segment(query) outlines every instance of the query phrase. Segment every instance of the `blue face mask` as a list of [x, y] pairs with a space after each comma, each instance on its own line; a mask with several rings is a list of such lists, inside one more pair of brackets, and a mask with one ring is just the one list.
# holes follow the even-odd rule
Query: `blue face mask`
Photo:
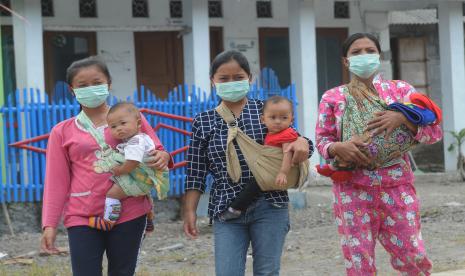
[[108, 84], [101, 84], [103, 85], [87, 86], [89, 87], [78, 88], [72, 89], [75, 95], [77, 100], [82, 106], [90, 108], [94, 108], [99, 106], [104, 103], [109, 95]]
[[243, 99], [248, 93], [250, 89], [250, 87], [249, 80], [243, 80], [241, 81], [236, 81], [221, 83], [215, 83], [216, 91], [217, 95], [222, 99], [226, 101], [233, 102], [237, 102]]
[[361, 78], [366, 79], [373, 75], [380, 67], [380, 58], [379, 54], [364, 54], [362, 55], [352, 56], [348, 58], [349, 64], [349, 71]]

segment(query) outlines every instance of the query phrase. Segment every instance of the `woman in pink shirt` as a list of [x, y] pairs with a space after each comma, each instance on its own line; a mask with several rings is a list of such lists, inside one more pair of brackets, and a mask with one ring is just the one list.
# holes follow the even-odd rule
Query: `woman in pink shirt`
[[[432, 265], [426, 254], [420, 230], [420, 216], [419, 205], [414, 185], [414, 177], [407, 154], [393, 155], [389, 148], [408, 146], [417, 143], [433, 144], [442, 138], [441, 126], [437, 125], [418, 126], [409, 122], [401, 112], [387, 111], [386, 106], [395, 102], [405, 103], [412, 92], [416, 92], [412, 86], [403, 81], [385, 80], [377, 73], [380, 65], [380, 44], [373, 35], [358, 33], [348, 38], [343, 45], [343, 62], [353, 75], [350, 83], [326, 91], [322, 97], [319, 107], [319, 114], [316, 130], [316, 142], [319, 153], [327, 160], [335, 160], [355, 167], [350, 180], [334, 181], [333, 189], [334, 197], [334, 213], [341, 239], [341, 243], [347, 275], [376, 275], [374, 250], [377, 239], [390, 254], [393, 268], [407, 275], [429, 275]], [[369, 140], [359, 139], [368, 132], [372, 133]], [[366, 152], [375, 157], [369, 160]]]
[[[110, 231], [103, 231], [89, 227], [89, 217], [100, 216], [103, 212], [106, 192], [113, 185], [110, 179], [112, 173], [102, 169], [101, 148], [96, 140], [80, 121], [78, 116], [59, 123], [51, 131], [47, 148], [47, 159], [44, 192], [42, 221], [43, 233], [40, 247], [45, 251], [52, 254], [58, 252], [54, 244], [57, 233], [57, 226], [62, 216], [68, 232], [73, 275], [101, 275], [103, 254], [106, 250], [109, 275], [134, 275], [137, 258], [146, 223], [146, 214], [151, 211], [152, 206], [149, 197], [129, 197], [122, 200], [122, 213], [114, 228]], [[67, 70], [67, 80], [83, 112], [92, 123], [95, 129], [104, 134], [105, 143], [114, 148], [119, 142], [111, 137], [106, 120], [109, 107], [106, 103], [111, 82], [111, 78], [105, 63], [95, 56], [74, 62]], [[156, 145], [151, 166], [159, 170], [165, 169], [171, 161], [170, 154], [166, 152], [143, 115], [141, 131], [149, 135]]]

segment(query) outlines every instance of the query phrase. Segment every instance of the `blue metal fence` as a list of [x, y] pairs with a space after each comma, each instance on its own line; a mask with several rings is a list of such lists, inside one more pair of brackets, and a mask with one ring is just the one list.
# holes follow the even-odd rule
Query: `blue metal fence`
[[[45, 173], [45, 154], [9, 146], [9, 144], [49, 133], [53, 126], [59, 122], [78, 114], [80, 107], [74, 98], [71, 102], [66, 98], [48, 98], [45, 94], [33, 89], [24, 89], [9, 96], [5, 105], [0, 110], [2, 117], [5, 154], [0, 160], [1, 167], [5, 167], [6, 175], [2, 175], [2, 170], [0, 170], [0, 202], [27, 202], [40, 201], [42, 197], [42, 192]], [[198, 113], [215, 107], [219, 101], [214, 91], [209, 95], [194, 86], [182, 85], [171, 91], [166, 99], [159, 99], [151, 91], [147, 91], [142, 87], [134, 92], [133, 97], [126, 99], [132, 101], [140, 108], [145, 108], [186, 117], [193, 117]], [[173, 151], [188, 145], [188, 136], [166, 129], [160, 129], [157, 134], [168, 151]], [[265, 99], [271, 94], [280, 94], [291, 99], [296, 110], [297, 101], [295, 89], [293, 85], [276, 93], [276, 89], [270, 90], [253, 85], [250, 94], [250, 98]], [[185, 168], [181, 167], [170, 172], [170, 196], [178, 196], [183, 193], [184, 185]], [[182, 121], [146, 114], [147, 119], [152, 126], [162, 123], [190, 131], [192, 125]], [[42, 149], [46, 148], [47, 140], [43, 140], [30, 143], [31, 146], [38, 147]], [[174, 157], [175, 162], [183, 161], [186, 153], [180, 153]], [[115, 103], [118, 99], [114, 98], [109, 99], [109, 104]], [[295, 126], [299, 125], [295, 116]]]

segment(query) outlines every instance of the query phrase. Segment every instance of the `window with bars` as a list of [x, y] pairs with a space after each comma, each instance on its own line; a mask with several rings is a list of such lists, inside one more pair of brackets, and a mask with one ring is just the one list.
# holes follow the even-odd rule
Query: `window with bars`
[[335, 1], [334, 4], [334, 18], [342, 19], [346, 19], [350, 18], [349, 6], [349, 2], [345, 1]]
[[[2, 8], [0, 8], [0, 16], [11, 16], [11, 13], [8, 11]], [[0, 3], [8, 8], [11, 8], [10, 0], [0, 0]]]
[[214, 18], [219, 18], [223, 17], [222, 8], [222, 1], [216, 0], [212, 0], [208, 1], [208, 9], [209, 17]]
[[256, 3], [256, 7], [257, 17], [260, 18], [272, 18], [272, 6], [271, 1], [257, 1]]
[[42, 16], [45, 17], [53, 17], [54, 15], [54, 13], [53, 0], [41, 0], [41, 8]]
[[79, 0], [79, 3], [80, 17], [88, 18], [97, 17], [97, 5], [96, 0]]
[[175, 0], [171, 0], [170, 3], [170, 17], [173, 18], [182, 18], [183, 14], [182, 3], [182, 1]]
[[148, 1], [146, 0], [133, 0], [132, 3], [132, 13], [133, 17], [149, 17], [148, 5]]

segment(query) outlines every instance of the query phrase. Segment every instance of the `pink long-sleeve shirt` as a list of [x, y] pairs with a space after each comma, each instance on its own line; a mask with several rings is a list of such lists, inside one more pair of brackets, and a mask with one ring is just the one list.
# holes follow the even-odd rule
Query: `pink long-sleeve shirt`
[[[47, 146], [46, 161], [46, 172], [43, 201], [42, 220], [42, 227], [57, 227], [62, 215], [65, 227], [88, 225], [89, 216], [97, 216], [103, 213], [106, 194], [113, 183], [110, 179], [112, 173], [95, 173], [93, 164], [97, 159], [95, 152], [101, 149], [92, 136], [80, 126], [74, 117], [57, 124], [51, 131]], [[145, 195], [141, 197], [129, 197], [122, 200], [122, 213], [117, 223], [122, 223], [136, 218], [145, 214], [151, 210], [151, 203]], [[154, 142], [157, 150], [164, 150], [162, 145], [146, 119], [142, 116], [141, 132], [148, 134]], [[120, 142], [111, 137], [109, 128], [105, 127], [104, 132], [107, 144], [114, 147]]]
[[[339, 86], [325, 92], [319, 105], [319, 114], [316, 129], [316, 143], [319, 153], [327, 160], [331, 159], [328, 152], [329, 146], [334, 142], [341, 141], [341, 126], [342, 119], [346, 105], [346, 99], [343, 93], [344, 86]], [[359, 169], [354, 171], [351, 182], [361, 185], [371, 186], [375, 185], [392, 186], [413, 182], [414, 178], [413, 174], [407, 154], [404, 154], [403, 158], [405, 162], [392, 166], [371, 171]], [[409, 101], [409, 95], [416, 91], [412, 86], [404, 81], [384, 80], [379, 73], [373, 80], [373, 85], [378, 92], [381, 99], [385, 101], [388, 105], [395, 102], [403, 103]], [[432, 144], [438, 141], [442, 138], [442, 131], [439, 124], [434, 126], [418, 126], [418, 130], [414, 138], [421, 143]]]

